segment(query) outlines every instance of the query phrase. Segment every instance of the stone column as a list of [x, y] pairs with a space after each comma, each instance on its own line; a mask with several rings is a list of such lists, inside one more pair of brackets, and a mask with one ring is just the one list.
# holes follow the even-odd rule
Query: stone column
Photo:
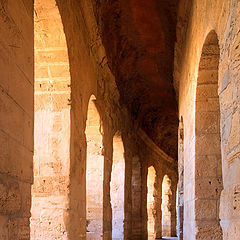
[[183, 240], [183, 225], [184, 209], [184, 205], [179, 205], [178, 208], [177, 217], [178, 215], [177, 220], [177, 234], [178, 240]]
[[177, 221], [176, 214], [176, 194], [177, 186], [177, 182], [173, 181], [172, 180], [171, 190], [172, 194], [170, 200], [171, 198], [170, 204], [171, 220], [171, 235], [172, 237], [176, 236], [176, 219]]
[[148, 218], [147, 209], [147, 177], [148, 169], [147, 165], [143, 165], [145, 166], [142, 166], [142, 177], [141, 181], [142, 191], [142, 196], [141, 211], [142, 219], [141, 234], [142, 238], [140, 239], [148, 239], [148, 231], [147, 227], [148, 221], [147, 223]]
[[134, 158], [132, 158], [132, 155], [129, 148], [131, 146], [129, 143], [128, 139], [123, 137], [123, 140], [125, 152], [124, 154], [125, 160], [125, 186], [124, 195], [125, 193], [124, 200], [124, 215], [125, 213], [124, 220], [124, 239], [128, 239], [131, 237], [132, 231], [132, 218], [134, 218], [132, 209], [132, 205], [134, 205], [134, 197], [133, 199], [134, 194], [133, 193], [135, 190], [134, 178], [132, 170], [134, 163]]
[[183, 240], [183, 231], [184, 211], [184, 131], [183, 120], [181, 117], [181, 120], [179, 124], [178, 139], [178, 197], [177, 216], [177, 232], [178, 240]]
[[162, 200], [162, 181], [163, 177], [157, 172], [156, 174], [155, 191], [155, 208], [156, 212], [155, 219], [155, 233], [156, 233], [155, 237], [156, 239], [160, 239], [162, 236], [162, 212], [161, 208]]
[[103, 238], [104, 240], [108, 240], [112, 238], [112, 209], [110, 199], [110, 185], [111, 177], [112, 165], [113, 145], [112, 136], [109, 132], [107, 127], [103, 126], [104, 128], [103, 144], [104, 162], [104, 168], [103, 189]]

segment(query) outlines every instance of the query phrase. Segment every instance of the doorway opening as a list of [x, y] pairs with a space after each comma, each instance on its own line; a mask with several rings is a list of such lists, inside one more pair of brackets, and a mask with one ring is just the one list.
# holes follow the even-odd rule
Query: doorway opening
[[103, 148], [101, 128], [101, 122], [96, 103], [96, 98], [92, 95], [89, 101], [86, 128], [85, 132], [87, 141], [87, 150], [86, 173], [86, 235], [86, 239], [91, 240], [102, 239], [103, 229], [103, 179], [104, 161], [104, 157], [102, 153]]
[[124, 195], [125, 187], [125, 164], [124, 151], [124, 147], [121, 136], [120, 134], [116, 134], [113, 139], [113, 157], [112, 168], [110, 188], [111, 201], [112, 211], [112, 239], [115, 240], [120, 239], [124, 239], [124, 220], [125, 216], [124, 211], [124, 201], [125, 193]]
[[163, 179], [162, 186], [162, 207], [161, 205], [162, 213], [162, 236], [165, 237], [171, 237], [172, 231], [172, 225], [171, 221], [172, 219], [171, 208], [176, 206], [171, 206], [172, 195], [171, 186], [171, 181], [167, 174], [165, 175]]
[[155, 239], [156, 235], [155, 230], [155, 221], [156, 217], [155, 204], [155, 196], [156, 192], [155, 188], [156, 182], [156, 172], [154, 167], [152, 166], [148, 168], [147, 181], [147, 213], [148, 219], [147, 223], [148, 229], [148, 238], [151, 239]]

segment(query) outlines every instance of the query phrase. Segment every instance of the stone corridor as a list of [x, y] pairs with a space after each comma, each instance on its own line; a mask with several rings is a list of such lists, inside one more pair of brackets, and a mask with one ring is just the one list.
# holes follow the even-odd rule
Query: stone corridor
[[0, 0], [0, 68], [1, 72], [0, 85], [0, 240], [151, 240], [155, 239], [178, 240], [240, 240], [240, 0], [25, 0]]

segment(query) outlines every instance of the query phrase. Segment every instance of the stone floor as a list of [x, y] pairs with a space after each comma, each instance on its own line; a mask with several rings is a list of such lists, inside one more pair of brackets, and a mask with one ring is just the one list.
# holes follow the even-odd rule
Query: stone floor
[[[177, 237], [163, 237], [160, 239], [169, 240], [177, 240]], [[154, 239], [147, 239], [150, 240], [156, 240]]]
[[177, 237], [162, 237], [162, 239], [169, 240], [177, 240]]

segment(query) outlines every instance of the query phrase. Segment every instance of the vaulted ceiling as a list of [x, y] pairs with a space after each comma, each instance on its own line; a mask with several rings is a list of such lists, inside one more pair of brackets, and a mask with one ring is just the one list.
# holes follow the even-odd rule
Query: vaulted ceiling
[[141, 127], [158, 146], [168, 154], [176, 159], [177, 153], [177, 132], [178, 122], [176, 97], [173, 86], [174, 45], [176, 36], [176, 30], [177, 10], [178, 0], [116, 0], [112, 1], [106, 0], [92, 0], [96, 16], [101, 33], [104, 46], [107, 52], [108, 62], [110, 68], [115, 76], [117, 85], [121, 96], [121, 104], [126, 105], [133, 118], [138, 121]]

